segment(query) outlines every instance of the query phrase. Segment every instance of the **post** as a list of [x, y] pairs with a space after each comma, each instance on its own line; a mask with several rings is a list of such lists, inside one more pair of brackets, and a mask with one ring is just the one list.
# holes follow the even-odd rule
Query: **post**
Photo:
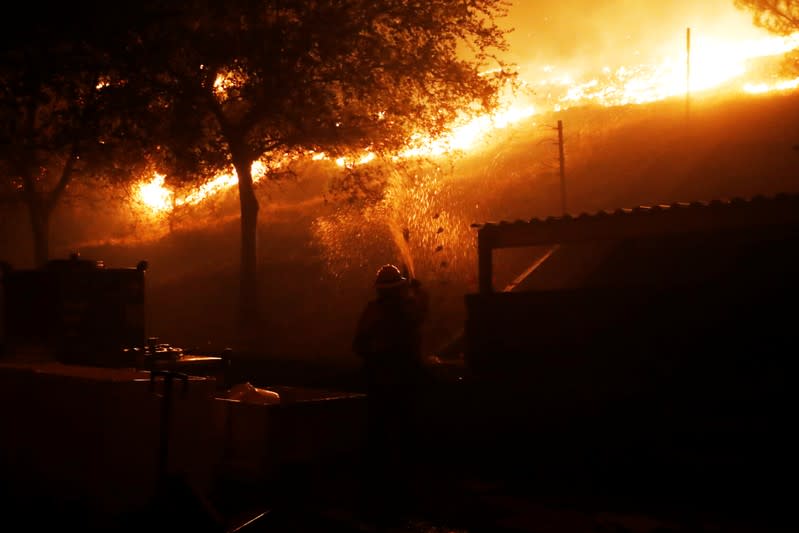
[[492, 263], [493, 255], [493, 239], [484, 228], [478, 231], [478, 285], [479, 293], [485, 295], [493, 292], [493, 267]]
[[690, 92], [691, 88], [690, 83], [690, 77], [691, 73], [690, 66], [691, 44], [691, 30], [689, 26], [686, 30], [686, 86], [685, 107], [686, 119], [690, 119]]
[[561, 198], [562, 214], [566, 215], [567, 210], [566, 205], [566, 194], [565, 171], [565, 158], [564, 153], [563, 130], [563, 125], [561, 120], [558, 120], [557, 127], [558, 125], [558, 136], [559, 158], [560, 174]]

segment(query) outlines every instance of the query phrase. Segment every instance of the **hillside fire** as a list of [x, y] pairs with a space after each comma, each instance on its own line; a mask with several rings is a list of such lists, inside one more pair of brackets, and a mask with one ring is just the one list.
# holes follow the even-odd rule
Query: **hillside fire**
[[0, 529], [22, 522], [43, 530], [71, 527], [82, 532], [473, 533], [716, 531], [776, 533], [792, 529], [797, 460], [792, 428], [795, 393], [795, 304], [799, 288], [799, 0], [558, 0], [141, 0], [135, 3], [21, 4], [0, 32]]
[[[409, 139], [407, 148], [396, 153], [393, 158], [413, 158], [438, 157], [457, 151], [482, 151], [492, 149], [491, 135], [493, 131], [568, 109], [589, 106], [610, 107], [649, 103], [677, 97], [692, 97], [700, 99], [704, 96], [721, 94], [728, 96], [791, 91], [799, 87], [799, 77], [781, 77], [777, 60], [799, 48], [799, 32], [786, 37], [770, 36], [740, 39], [733, 35], [721, 36], [703, 36], [700, 28], [694, 31], [691, 44], [682, 50], [670, 48], [663, 57], [641, 58], [640, 63], [616, 66], [595, 65], [593, 70], [577, 72], [559, 68], [554, 64], [541, 66], [538, 70], [527, 74], [520, 90], [505, 95], [498, 111], [489, 115], [472, 115], [465, 110], [461, 120], [449, 126], [449, 133], [435, 139], [421, 132]], [[206, 198], [235, 185], [237, 181], [234, 173], [216, 175], [197, 190], [183, 197], [173, 198], [173, 194], [164, 184], [163, 176], [157, 174], [137, 184], [137, 196], [143, 208], [158, 214], [172, 207], [197, 204]], [[335, 159], [338, 166], [367, 164], [375, 158], [368, 152], [349, 161], [344, 158]], [[253, 174], [256, 181], [264, 177], [263, 163], [255, 163]], [[310, 154], [304, 156], [315, 160], [326, 159], [325, 154]], [[690, 62], [690, 71], [685, 67]]]

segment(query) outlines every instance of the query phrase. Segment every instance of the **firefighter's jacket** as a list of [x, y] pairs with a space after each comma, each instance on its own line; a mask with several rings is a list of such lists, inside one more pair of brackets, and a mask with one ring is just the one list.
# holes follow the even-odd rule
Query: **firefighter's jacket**
[[359, 319], [353, 345], [353, 351], [363, 359], [367, 377], [372, 385], [396, 386], [413, 385], [421, 372], [422, 360], [422, 326], [428, 311], [427, 297], [420, 289], [404, 296], [396, 295], [379, 298], [368, 303]]

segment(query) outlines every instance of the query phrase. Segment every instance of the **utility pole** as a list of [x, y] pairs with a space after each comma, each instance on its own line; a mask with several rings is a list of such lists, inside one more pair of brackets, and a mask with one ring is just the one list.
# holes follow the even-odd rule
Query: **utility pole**
[[690, 81], [691, 71], [690, 67], [691, 45], [691, 30], [689, 26], [686, 30], [686, 86], [685, 107], [686, 119], [690, 119], [690, 102], [691, 94], [690, 96], [691, 88]]
[[562, 120], [558, 120], [557, 124], [558, 134], [559, 159], [560, 173], [561, 196], [562, 214], [566, 215], [567, 210], [566, 205], [566, 193], [565, 170], [564, 141], [563, 143], [563, 127]]

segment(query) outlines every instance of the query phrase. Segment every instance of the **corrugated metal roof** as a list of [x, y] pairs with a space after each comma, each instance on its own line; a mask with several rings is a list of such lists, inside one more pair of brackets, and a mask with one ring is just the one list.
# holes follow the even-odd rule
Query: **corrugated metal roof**
[[760, 195], [747, 199], [741, 197], [708, 201], [680, 202], [650, 206], [643, 205], [632, 208], [620, 208], [576, 215], [553, 216], [528, 220], [490, 222], [472, 225], [484, 245], [493, 248], [572, 242], [600, 239], [619, 239], [641, 237], [649, 235], [728, 229], [762, 225], [799, 224], [799, 194], [782, 193], [769, 197]]
[[622, 217], [632, 215], [639, 215], [664, 211], [684, 211], [705, 210], [709, 208], [720, 209], [748, 207], [754, 206], [758, 207], [778, 203], [791, 203], [799, 206], [799, 193], [781, 193], [773, 196], [758, 195], [751, 198], [736, 197], [729, 199], [724, 198], [707, 201], [675, 202], [670, 204], [644, 205], [633, 207], [600, 210], [592, 213], [584, 212], [577, 215], [550, 216], [545, 218], [519, 219], [512, 221], [505, 220], [471, 224], [472, 228], [479, 229], [489, 226], [501, 226], [509, 224], [536, 224], [543, 223], [550, 224], [564, 222], [583, 221], [593, 218], [599, 218], [607, 216]]

